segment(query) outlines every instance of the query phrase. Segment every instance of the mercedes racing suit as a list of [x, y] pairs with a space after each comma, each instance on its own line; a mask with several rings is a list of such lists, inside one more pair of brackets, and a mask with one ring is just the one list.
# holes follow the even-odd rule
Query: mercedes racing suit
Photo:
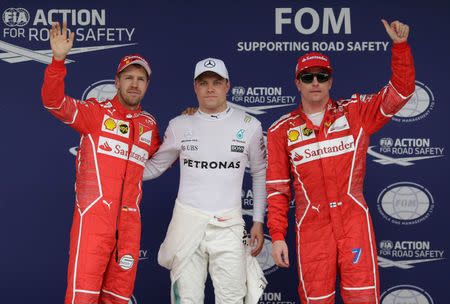
[[268, 165], [266, 185], [268, 196], [268, 228], [273, 241], [284, 240], [287, 227], [287, 215], [291, 198], [291, 182], [295, 193], [296, 237], [299, 279], [300, 283], [298, 290], [302, 303], [321, 304], [334, 302], [336, 273], [340, 275], [341, 295], [345, 303], [379, 303], [379, 282], [377, 264], [376, 244], [368, 207], [363, 196], [363, 183], [365, 171], [366, 154], [369, 144], [369, 136], [382, 127], [411, 97], [415, 88], [415, 74], [410, 47], [405, 43], [394, 44], [392, 51], [392, 76], [388, 85], [377, 93], [371, 95], [355, 94], [350, 98], [336, 101], [329, 100], [320, 127], [315, 127], [300, 108], [282, 117], [268, 129]]
[[55, 60], [46, 68], [42, 94], [43, 104], [54, 116], [80, 133], [81, 138], [76, 160], [76, 204], [70, 238], [70, 252], [68, 272], [68, 284], [65, 303], [128, 303], [133, 290], [140, 245], [140, 215], [139, 204], [142, 193], [141, 189], [143, 172], [146, 160], [159, 148], [160, 142], [155, 119], [149, 114], [141, 110], [130, 111], [123, 107], [117, 97], [101, 102], [93, 98], [85, 101], [76, 100], [64, 94], [64, 80], [66, 69], [63, 62]]
[[[175, 210], [185, 210], [198, 215], [198, 221], [206, 217], [205, 225], [199, 225], [172, 250], [163, 250], [180, 234], [175, 231], [189, 231], [194, 226], [185, 223], [187, 216], [180, 216], [174, 211], [165, 240], [160, 249], [158, 260], [162, 266], [170, 265], [173, 290], [171, 292], [172, 303], [179, 299], [176, 303], [204, 303], [204, 285], [207, 277], [208, 269], [213, 282], [215, 294], [215, 304], [242, 303], [247, 291], [246, 262], [246, 249], [243, 243], [244, 224], [241, 207], [242, 183], [248, 163], [253, 184], [253, 220], [263, 223], [266, 206], [265, 178], [266, 168], [265, 156], [266, 150], [261, 125], [257, 119], [240, 110], [228, 107], [224, 112], [207, 115], [199, 110], [193, 115], [181, 115], [171, 120], [165, 133], [163, 145], [147, 164], [144, 173], [144, 180], [160, 176], [178, 157], [180, 161], [180, 183]], [[175, 258], [173, 262], [164, 263], [160, 261], [169, 259], [167, 251], [174, 251]]]

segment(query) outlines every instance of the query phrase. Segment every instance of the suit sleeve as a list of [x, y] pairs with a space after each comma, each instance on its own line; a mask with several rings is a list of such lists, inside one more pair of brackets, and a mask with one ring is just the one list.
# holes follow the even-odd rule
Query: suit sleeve
[[267, 170], [266, 184], [268, 207], [267, 223], [271, 237], [273, 242], [279, 240], [284, 240], [288, 224], [287, 216], [289, 209], [289, 203], [291, 199], [291, 190], [290, 163], [288, 153], [286, 149], [286, 135], [282, 128], [273, 125], [268, 131], [267, 136], [267, 151], [268, 149], [267, 161], [268, 165]]
[[179, 156], [179, 151], [177, 145], [177, 140], [171, 123], [169, 123], [165, 133], [163, 142], [159, 148], [153, 156], [147, 161], [144, 169], [143, 178], [144, 181], [157, 178], [163, 173], [176, 161]]
[[392, 74], [390, 81], [382, 90], [377, 93], [369, 95], [359, 94], [354, 94], [351, 99], [351, 103], [358, 110], [362, 125], [365, 130], [368, 134], [373, 134], [391, 119], [407, 102], [412, 96], [415, 90], [415, 72], [413, 59], [410, 48], [406, 42], [401, 43], [394, 43], [392, 50], [391, 68]]
[[53, 58], [52, 63], [45, 69], [44, 81], [41, 92], [42, 99], [44, 107], [58, 119], [83, 134], [91, 133], [90, 126], [95, 125], [95, 123], [100, 117], [96, 115], [99, 110], [99, 106], [97, 102], [93, 100], [81, 101], [65, 95], [65, 87], [64, 80], [66, 73], [66, 69], [64, 64], [64, 60], [58, 61]]
[[261, 124], [258, 122], [256, 129], [249, 143], [249, 155], [250, 173], [252, 177], [253, 201], [253, 221], [264, 223], [265, 212], [267, 204], [265, 184], [266, 176], [266, 147], [264, 141]]
[[160, 139], [158, 128], [157, 123], [156, 125], [156, 120], [153, 121], [155, 121], [152, 136], [151, 149], [149, 153], [149, 159], [153, 156], [160, 147], [162, 143]]

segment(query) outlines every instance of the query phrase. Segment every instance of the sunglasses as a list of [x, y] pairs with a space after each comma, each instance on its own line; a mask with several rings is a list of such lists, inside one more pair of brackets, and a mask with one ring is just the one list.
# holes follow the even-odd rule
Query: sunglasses
[[316, 77], [318, 82], [321, 83], [327, 82], [330, 78], [330, 74], [326, 73], [307, 73], [305, 74], [301, 74], [299, 78], [300, 78], [303, 83], [312, 83], [314, 79], [314, 77]]

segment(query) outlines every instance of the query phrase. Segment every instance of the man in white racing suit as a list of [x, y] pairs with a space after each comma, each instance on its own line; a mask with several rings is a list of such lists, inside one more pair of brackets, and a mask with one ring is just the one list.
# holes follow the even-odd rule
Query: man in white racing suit
[[[244, 303], [257, 303], [266, 283], [265, 279], [255, 257], [261, 250], [264, 242], [263, 225], [266, 206], [266, 192], [265, 187], [266, 165], [265, 159], [266, 151], [261, 124], [257, 119], [240, 110], [227, 106], [226, 95], [230, 88], [228, 72], [223, 61], [215, 58], [207, 58], [197, 63], [194, 74], [194, 89], [197, 96], [199, 109], [194, 115], [181, 115], [171, 120], [166, 130], [163, 144], [147, 163], [144, 172], [144, 180], [155, 178], [167, 170], [179, 157], [180, 161], [180, 184], [173, 214], [166, 236], [158, 254], [158, 263], [171, 270], [171, 295], [172, 303], [189, 303], [198, 304], [204, 302], [204, 288], [209, 266], [209, 271], [214, 287], [216, 304], [233, 303]], [[254, 202], [250, 246], [257, 244], [251, 252], [246, 243], [245, 223], [242, 217], [241, 198], [243, 177], [248, 163], [253, 183]]]

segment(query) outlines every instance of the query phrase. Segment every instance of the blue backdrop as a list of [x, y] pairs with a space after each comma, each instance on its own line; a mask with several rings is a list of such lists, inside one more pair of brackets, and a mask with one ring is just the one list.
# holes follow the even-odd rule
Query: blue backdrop
[[[282, 115], [298, 107], [299, 95], [294, 84], [294, 70], [297, 58], [306, 52], [320, 51], [330, 56], [335, 72], [331, 94], [334, 99], [348, 97], [354, 92], [371, 93], [380, 90], [390, 78], [390, 41], [379, 19], [399, 20], [411, 26], [409, 42], [412, 48], [416, 66], [416, 92], [410, 102], [389, 123], [373, 136], [367, 162], [365, 193], [375, 227], [380, 269], [382, 304], [406, 303], [425, 304], [446, 302], [449, 277], [449, 203], [448, 120], [449, 104], [445, 93], [450, 81], [448, 51], [450, 44], [448, 37], [450, 3], [446, 1], [307, 1], [277, 0], [208, 2], [204, 1], [140, 1], [115, 3], [111, 1], [48, 1], [45, 5], [32, 1], [4, 1], [0, 5], [0, 59], [2, 99], [0, 107], [3, 141], [1, 145], [2, 168], [0, 210], [0, 284], [2, 303], [62, 303], [65, 292], [70, 227], [74, 208], [74, 166], [79, 137], [76, 132], [55, 119], [42, 106], [40, 94], [44, 70], [51, 55], [48, 38], [49, 23], [67, 19], [70, 29], [76, 33], [66, 80], [66, 93], [78, 99], [94, 96], [105, 99], [114, 94], [113, 79], [120, 57], [138, 52], [150, 61], [152, 75], [148, 92], [143, 101], [143, 108], [155, 116], [162, 135], [170, 119], [189, 106], [197, 105], [192, 83], [194, 65], [200, 58], [213, 57], [224, 59], [230, 72], [231, 88], [227, 100], [256, 116], [266, 129]], [[143, 222], [140, 262], [132, 303], [169, 303], [169, 273], [157, 264], [156, 254], [169, 222], [178, 187], [179, 169], [177, 165], [157, 180], [146, 182], [141, 207]], [[295, 248], [293, 217], [292, 211], [288, 241], [291, 253], [291, 269], [278, 269], [270, 257], [271, 242], [266, 228], [266, 242], [259, 259], [269, 282], [260, 304], [299, 303], [297, 292], [298, 279], [294, 256]], [[250, 225], [252, 198], [250, 175], [246, 174], [242, 194], [245, 219]], [[212, 289], [208, 285], [205, 303], [214, 303]]]

